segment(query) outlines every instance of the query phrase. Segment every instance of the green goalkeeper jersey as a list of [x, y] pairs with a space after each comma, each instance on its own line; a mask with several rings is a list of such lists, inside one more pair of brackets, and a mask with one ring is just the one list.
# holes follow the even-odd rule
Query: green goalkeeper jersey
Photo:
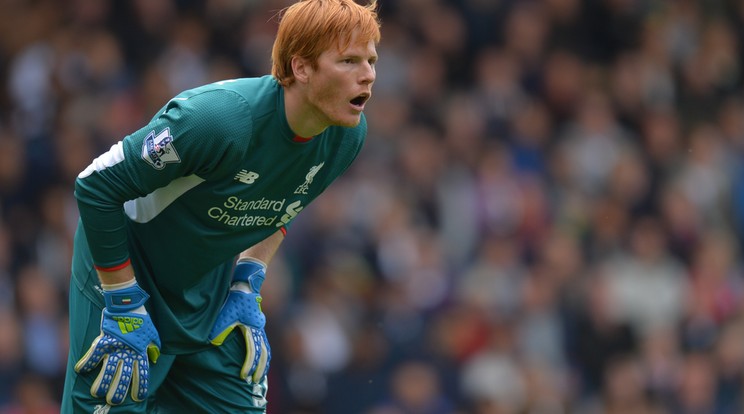
[[153, 118], [147, 126], [129, 135], [95, 160], [76, 180], [75, 191], [81, 218], [76, 235], [72, 272], [73, 283], [91, 299], [104, 307], [95, 267], [114, 268], [131, 260], [138, 282], [152, 296], [146, 306], [161, 336], [163, 352], [176, 354], [198, 350], [208, 345], [207, 336], [228, 292], [234, 258], [239, 253], [281, 229], [349, 167], [361, 148], [366, 135], [365, 117], [356, 128], [330, 127], [309, 141], [297, 138], [286, 121], [283, 89], [272, 76], [218, 82], [183, 92], [169, 101]]

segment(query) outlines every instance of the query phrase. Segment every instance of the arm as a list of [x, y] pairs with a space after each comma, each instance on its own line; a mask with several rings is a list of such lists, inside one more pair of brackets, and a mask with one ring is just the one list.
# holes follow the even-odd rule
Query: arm
[[260, 295], [260, 290], [265, 278], [266, 267], [273, 257], [284, 238], [284, 229], [276, 232], [261, 242], [243, 251], [239, 256], [234, 270], [232, 283], [226, 300], [209, 335], [209, 340], [213, 345], [220, 346], [236, 326], [243, 334], [246, 347], [246, 358], [240, 372], [240, 377], [258, 383], [265, 381], [271, 356], [271, 352], [264, 328], [266, 320], [260, 306], [262, 299]]
[[[146, 126], [128, 135], [94, 160], [75, 180], [75, 194], [80, 215], [93, 262], [99, 270], [123, 269], [129, 259], [140, 262], [146, 258], [131, 256], [128, 244], [127, 225], [130, 220], [146, 223], [162, 212], [165, 204], [142, 210], [126, 202], [147, 197], [181, 179], [207, 180], [223, 173], [239, 163], [250, 144], [250, 135], [246, 136], [252, 129], [252, 118], [249, 107], [231, 92], [211, 90], [168, 102]], [[133, 275], [130, 268], [118, 275], [111, 275], [116, 281]], [[99, 273], [102, 283], [107, 284], [107, 275]], [[221, 113], [219, 117], [209, 115], [217, 112]]]
[[267, 238], [255, 245], [247, 249], [240, 254], [238, 258], [238, 261], [246, 259], [252, 259], [257, 260], [266, 265], [268, 265], [284, 239], [284, 231], [278, 231]]

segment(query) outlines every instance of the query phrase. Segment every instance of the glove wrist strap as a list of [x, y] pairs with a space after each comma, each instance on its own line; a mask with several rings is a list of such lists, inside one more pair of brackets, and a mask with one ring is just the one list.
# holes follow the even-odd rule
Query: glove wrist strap
[[144, 305], [149, 296], [135, 281], [134, 285], [116, 290], [103, 290], [104, 301], [108, 310], [112, 312], [129, 312], [135, 310]]
[[265, 279], [266, 265], [262, 262], [256, 259], [240, 259], [236, 264], [232, 280], [233, 283], [238, 282], [246, 282], [254, 293], [260, 293], [260, 290]]

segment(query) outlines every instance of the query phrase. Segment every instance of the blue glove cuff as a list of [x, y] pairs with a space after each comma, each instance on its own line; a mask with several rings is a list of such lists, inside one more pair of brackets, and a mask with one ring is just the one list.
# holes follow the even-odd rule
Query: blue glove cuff
[[262, 263], [251, 259], [242, 259], [237, 262], [234, 270], [232, 282], [245, 282], [249, 284], [253, 293], [260, 293], [260, 290], [265, 279], [266, 266]]
[[119, 313], [132, 311], [144, 305], [149, 296], [144, 290], [140, 288], [138, 284], [130, 287], [113, 291], [103, 291], [106, 308], [112, 312]]

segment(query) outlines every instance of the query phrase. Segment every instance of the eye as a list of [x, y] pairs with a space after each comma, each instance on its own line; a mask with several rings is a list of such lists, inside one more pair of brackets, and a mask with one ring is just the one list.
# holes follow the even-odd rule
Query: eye
[[346, 64], [350, 64], [354, 63], [354, 60], [351, 58], [346, 58], [341, 61]]

